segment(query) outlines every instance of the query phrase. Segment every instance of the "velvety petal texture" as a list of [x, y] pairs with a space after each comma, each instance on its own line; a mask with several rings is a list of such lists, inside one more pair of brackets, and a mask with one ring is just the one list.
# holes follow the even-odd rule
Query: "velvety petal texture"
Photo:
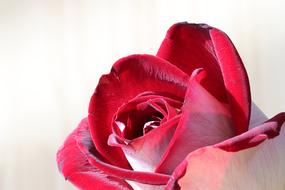
[[102, 76], [90, 101], [87, 118], [83, 119], [79, 125], [67, 138], [57, 154], [57, 161], [60, 172], [79, 189], [88, 190], [98, 189], [103, 190], [279, 190], [285, 190], [285, 113], [280, 113], [269, 120], [255, 104], [251, 104], [249, 81], [243, 64], [233, 44], [225, 33], [205, 24], [191, 24], [185, 22], [175, 24], [168, 30], [167, 34], [160, 47], [156, 56], [143, 54], [131, 55], [118, 60], [113, 66], [110, 73]]
[[182, 109], [181, 119], [180, 120], [177, 128], [162, 160], [156, 171], [160, 173], [166, 173], [171, 174], [178, 164], [191, 152], [201, 147], [212, 145], [234, 136], [234, 132], [232, 128], [232, 118], [227, 106], [221, 103], [204, 88], [201, 83], [206, 80], [206, 76], [205, 70], [199, 69], [194, 71], [189, 82], [187, 91]]
[[195, 69], [200, 68], [205, 69], [208, 74], [209, 79], [205, 84], [205, 88], [214, 96], [221, 101], [229, 104], [231, 112], [233, 116], [234, 125], [237, 134], [244, 132], [248, 129], [248, 124], [250, 116], [250, 89], [247, 74], [240, 58], [234, 46], [226, 34], [219, 30], [205, 24], [190, 24], [185, 22], [175, 24], [168, 30], [167, 34], [158, 51], [157, 56], [167, 60], [185, 72], [190, 76]]
[[149, 186], [162, 186], [166, 184], [169, 180], [170, 176], [161, 174], [142, 172], [138, 172], [136, 171], [123, 169], [110, 164], [99, 154], [94, 145], [89, 132], [89, 128], [88, 119], [82, 120], [77, 129], [72, 132], [67, 139], [62, 147], [57, 154], [57, 160], [60, 171], [64, 174], [65, 178], [73, 183], [78, 187], [82, 189], [95, 189], [97, 188], [107, 190], [111, 189], [118, 190], [127, 190], [134, 189], [125, 180], [146, 184]]
[[[149, 92], [148, 93], [140, 94], [132, 100], [119, 108], [117, 113], [114, 118], [113, 133], [109, 138], [109, 145], [121, 147], [133, 169], [139, 171], [147, 171], [154, 172], [164, 153], [175, 131], [181, 116], [180, 111], [182, 104], [180, 101], [164, 96]], [[149, 123], [153, 123], [157, 122], [157, 126], [154, 123], [152, 129], [146, 130], [146, 127], [149, 127]], [[149, 120], [157, 120], [157, 121], [145, 122]], [[123, 124], [123, 130], [121, 129]], [[133, 135], [129, 135], [130, 132]]]
[[[167, 122], [163, 124], [159, 127], [151, 131], [147, 134], [139, 138], [132, 140], [129, 144], [125, 145], [115, 140], [109, 144], [114, 146], [118, 146], [122, 148], [125, 154], [133, 169], [137, 171], [145, 171], [154, 172], [164, 153], [167, 148], [170, 141], [174, 133], [180, 118], [180, 114]], [[111, 136], [112, 139], [116, 137]]]
[[88, 147], [92, 147], [92, 143], [89, 131], [88, 121], [87, 118], [82, 120], [78, 127], [70, 134], [57, 154], [57, 161], [59, 169], [66, 179], [73, 183], [76, 186], [81, 189], [91, 190], [96, 188], [100, 189], [109, 190], [132, 190], [131, 186], [124, 180], [108, 175], [97, 168], [91, 165], [88, 160], [86, 155], [80, 150], [79, 143], [84, 143]]
[[186, 90], [187, 84], [188, 76], [179, 69], [164, 60], [154, 56], [148, 55], [132, 55], [121, 59], [114, 64], [110, 74], [102, 76], [96, 89], [91, 99], [89, 107], [89, 113], [88, 117], [90, 125], [91, 135], [97, 149], [104, 158], [108, 160], [113, 164], [128, 169], [130, 168], [124, 155], [120, 148], [108, 145], [107, 143], [109, 136], [112, 132], [112, 120], [114, 115], [120, 106], [127, 102], [139, 94], [146, 91], [151, 91], [156, 93], [169, 94], [172, 96], [183, 98]]
[[[260, 190], [283, 190], [285, 187], [284, 175], [285, 177], [285, 165], [284, 161], [285, 149], [285, 131], [284, 129], [285, 113], [282, 113], [269, 120], [265, 123], [243, 134], [216, 145], [202, 148], [189, 154], [181, 165], [176, 170], [173, 175], [173, 179], [169, 183], [166, 189], [170, 189], [174, 188], [184, 190], [192, 189], [199, 190], [237, 190], [241, 189]], [[174, 177], [177, 181], [175, 183]]]

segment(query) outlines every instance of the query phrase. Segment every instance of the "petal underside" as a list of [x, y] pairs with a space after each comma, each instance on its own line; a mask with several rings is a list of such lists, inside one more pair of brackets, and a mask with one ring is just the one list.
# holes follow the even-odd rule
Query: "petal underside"
[[144, 92], [151, 91], [156, 92], [154, 93], [170, 94], [179, 98], [182, 99], [184, 96], [187, 84], [188, 76], [183, 72], [168, 62], [160, 58], [149, 55], [132, 55], [121, 59], [114, 64], [110, 73], [110, 74], [102, 76], [89, 104], [89, 115], [88, 117], [90, 125], [91, 135], [97, 149], [102, 155], [114, 165], [128, 169], [131, 168], [130, 167], [121, 149], [117, 147], [112, 147], [107, 144], [108, 138], [112, 131], [111, 127], [112, 125], [112, 118], [120, 106], [126, 103], [131, 99]]
[[104, 190], [132, 190], [132, 188], [125, 180], [108, 175], [97, 168], [91, 165], [86, 156], [80, 149], [78, 143], [80, 141], [84, 141], [90, 145], [87, 146], [92, 146], [92, 141], [88, 141], [87, 139], [91, 139], [90, 137], [87, 117], [81, 121], [81, 122], [77, 128], [68, 136], [63, 145], [57, 153], [57, 161], [59, 169], [66, 179], [72, 183], [77, 187], [81, 189], [91, 190], [97, 188]]
[[221, 31], [205, 24], [189, 24], [185, 22], [175, 24], [168, 30], [167, 34], [158, 51], [157, 56], [167, 60], [178, 67], [190, 76], [195, 69], [202, 68], [206, 70], [209, 79], [205, 84], [205, 88], [220, 101], [229, 104], [231, 109], [230, 109], [233, 116], [234, 126], [236, 130], [236, 134], [240, 134], [248, 130], [248, 124], [250, 116], [250, 103], [251, 103], [249, 82], [247, 74], [237, 51], [227, 35]]
[[197, 149], [205, 146], [212, 145], [234, 136], [234, 132], [232, 128], [231, 115], [226, 105], [225, 105], [220, 102], [205, 89], [201, 83], [206, 80], [204, 70], [199, 69], [194, 71], [189, 81], [188, 88], [182, 108], [181, 118], [171, 141], [156, 171], [157, 172], [171, 174], [178, 164], [180, 164], [189, 153]]
[[[238, 190], [242, 189], [249, 190], [283, 190], [285, 187], [285, 182], [284, 178], [285, 174], [285, 165], [284, 161], [285, 149], [285, 131], [284, 129], [285, 113], [281, 113], [264, 123], [254, 128], [243, 134], [233, 138], [231, 143], [231, 139], [216, 145], [202, 148], [190, 153], [182, 163], [178, 166], [173, 174], [173, 179], [169, 181], [168, 185], [166, 189], [171, 189], [175, 187], [182, 190], [194, 189], [197, 190]], [[244, 146], [246, 142], [248, 145]]]

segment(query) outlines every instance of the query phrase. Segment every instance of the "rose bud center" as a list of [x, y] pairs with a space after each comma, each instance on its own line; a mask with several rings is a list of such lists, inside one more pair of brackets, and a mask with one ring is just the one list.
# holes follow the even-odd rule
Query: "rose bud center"
[[115, 133], [121, 137], [127, 140], [132, 140], [139, 137], [144, 135], [157, 128], [161, 126], [161, 125], [180, 113], [181, 109], [182, 102], [171, 98], [158, 95], [142, 95], [136, 97], [127, 103], [121, 106], [118, 110], [114, 118], [113, 122], [113, 130], [115, 127]]

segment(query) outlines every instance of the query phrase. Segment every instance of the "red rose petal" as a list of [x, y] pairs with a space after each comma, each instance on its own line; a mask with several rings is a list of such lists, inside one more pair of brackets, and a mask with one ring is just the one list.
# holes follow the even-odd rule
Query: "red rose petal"
[[234, 125], [237, 134], [240, 134], [248, 129], [248, 124], [250, 116], [250, 91], [248, 79], [245, 69], [239, 56], [234, 46], [229, 39], [226, 34], [216, 29], [204, 24], [189, 24], [185, 22], [173, 25], [169, 30], [156, 56], [158, 56], [167, 60], [178, 67], [190, 76], [195, 69], [202, 68], [207, 71], [209, 80], [205, 83], [205, 88], [220, 101], [229, 103], [233, 117]]
[[170, 178], [170, 176], [166, 175], [153, 173], [143, 172], [137, 172], [132, 170], [128, 170], [111, 165], [101, 156], [95, 148], [91, 138], [89, 130], [89, 126], [87, 118], [82, 120], [77, 129], [76, 129], [69, 135], [64, 144], [57, 154], [57, 162], [60, 170], [67, 180], [68, 180], [78, 187], [82, 189], [92, 189], [113, 190], [132, 190], [132, 187], [124, 180], [130, 180], [135, 182], [153, 185], [153, 187], [158, 186], [165, 185]]
[[143, 171], [154, 172], [155, 169], [160, 161], [168, 146], [171, 139], [172, 138], [180, 118], [180, 115], [177, 115], [157, 128], [152, 130], [143, 136], [137, 138], [130, 141], [126, 144], [119, 139], [112, 135], [109, 139], [109, 144], [113, 146], [117, 146], [122, 148], [130, 163], [134, 170], [139, 171]]
[[182, 113], [180, 121], [173, 137], [160, 164], [155, 172], [171, 174], [180, 162], [191, 152], [201, 147], [215, 144], [231, 137], [235, 134], [232, 129], [231, 115], [226, 107], [205, 90], [200, 83], [205, 75], [204, 70], [195, 70], [189, 82], [188, 88], [182, 108]]
[[200, 68], [205, 69], [209, 76], [208, 77], [209, 79], [205, 85], [206, 89], [210, 92], [217, 98], [221, 101], [227, 102], [227, 96], [225, 92], [225, 88], [221, 71], [220, 67], [217, 61], [215, 53], [209, 32], [212, 28], [204, 24], [190, 24], [186, 23], [179, 23], [175, 24], [168, 30], [167, 34], [158, 51], [157, 56], [167, 60], [185, 72], [190, 76], [195, 69]]
[[233, 119], [236, 129], [238, 135], [248, 130], [248, 127], [250, 115], [250, 109], [251, 103], [249, 82], [247, 74], [245, 69], [242, 63], [242, 61], [234, 46], [226, 34], [221, 31], [217, 29], [210, 30], [210, 34], [217, 58], [219, 64], [221, 69], [224, 81], [225, 86], [228, 94], [228, 100], [233, 117]]
[[[180, 110], [182, 105], [181, 101], [173, 99], [165, 94], [161, 95], [149, 92], [147, 93], [140, 94], [119, 108], [117, 112], [114, 116], [113, 133], [109, 138], [108, 144], [111, 146], [121, 147], [125, 154], [130, 164], [135, 171], [144, 171], [153, 172], [160, 161], [172, 137], [180, 119]], [[147, 132], [143, 134], [146, 129], [144, 127], [149, 121], [142, 120], [142, 118], [146, 118], [150, 109], [161, 114], [155, 126]], [[149, 118], [148, 119], [154, 120], [158, 118]], [[138, 112], [143, 114], [139, 116]], [[153, 117], [156, 114], [151, 113]]]
[[96, 168], [97, 171], [105, 174], [114, 178], [119, 178], [123, 180], [130, 180], [142, 183], [150, 184], [155, 185], [162, 185], [166, 184], [170, 177], [170, 176], [162, 174], [151, 173], [145, 172], [139, 172], [118, 167], [110, 164], [105, 160], [101, 156], [97, 150], [96, 150], [91, 138], [89, 131], [89, 125], [86, 120], [85, 125], [85, 129], [81, 130], [77, 137], [77, 144], [82, 153], [87, 159], [92, 167]]
[[76, 172], [69, 176], [68, 180], [72, 182], [74, 185], [80, 189], [85, 190], [92, 190], [96, 189], [105, 190], [133, 190], [133, 188], [127, 183], [125, 181], [123, 185], [121, 181], [121, 179], [114, 178], [98, 172], [97, 173], [91, 172]]
[[71, 182], [76, 186], [81, 189], [90, 190], [96, 188], [103, 190], [132, 190], [131, 186], [126, 182], [122, 179], [110, 176], [90, 164], [85, 154], [79, 149], [78, 144], [78, 140], [81, 140], [85, 138], [90, 138], [88, 126], [88, 122], [87, 118], [82, 120], [78, 127], [70, 134], [57, 154], [57, 161], [59, 169], [67, 180]]
[[104, 158], [108, 160], [114, 165], [126, 168], [130, 168], [124, 155], [120, 148], [108, 146], [107, 142], [108, 138], [111, 133], [112, 117], [120, 106], [141, 93], [147, 91], [152, 91], [158, 93], [169, 93], [178, 97], [184, 97], [187, 84], [188, 76], [176, 67], [164, 60], [154, 56], [148, 55], [133, 55], [121, 59], [114, 64], [110, 74], [102, 76], [96, 89], [91, 99], [89, 107], [89, 113], [88, 117], [90, 125], [91, 135], [97, 149]]
[[176, 110], [173, 110], [172, 106], [167, 103], [176, 105], [177, 103], [181, 109], [182, 102], [167, 97], [156, 95], [152, 95], [142, 96], [140, 95], [131, 100], [127, 103], [118, 108], [117, 112], [113, 118], [113, 127], [117, 128], [118, 126], [123, 129], [117, 130], [113, 128], [113, 131], [118, 132], [118, 134], [124, 141], [128, 141], [139, 137], [145, 135], [145, 130], [148, 131], [148, 129], [146, 129], [147, 123], [152, 122], [156, 127], [161, 124], [170, 119], [177, 114]]

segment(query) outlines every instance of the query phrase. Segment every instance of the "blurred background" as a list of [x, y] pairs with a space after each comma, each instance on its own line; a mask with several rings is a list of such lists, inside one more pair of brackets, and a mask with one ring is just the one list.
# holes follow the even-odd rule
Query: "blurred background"
[[80, 120], [87, 115], [87, 111], [89, 100], [101, 75], [109, 72], [112, 64], [118, 59], [124, 56], [135, 53], [142, 53], [155, 54], [169, 27], [175, 22], [184, 21], [199, 23], [205, 23], [220, 28], [228, 34], [234, 43], [242, 58], [249, 74], [253, 99], [269, 117], [277, 113], [285, 110], [285, 80], [284, 76], [285, 66], [285, 1], [279, 0], [241, 0], [237, 1], [225, 0], [177, 0], [173, 1], [165, 0], [51, 0], [0, 0], [0, 154], [0, 189], [7, 190], [19, 189], [24, 190], [70, 190], [75, 189], [59, 174], [55, 160], [56, 151], [66, 137], [77, 125]]

